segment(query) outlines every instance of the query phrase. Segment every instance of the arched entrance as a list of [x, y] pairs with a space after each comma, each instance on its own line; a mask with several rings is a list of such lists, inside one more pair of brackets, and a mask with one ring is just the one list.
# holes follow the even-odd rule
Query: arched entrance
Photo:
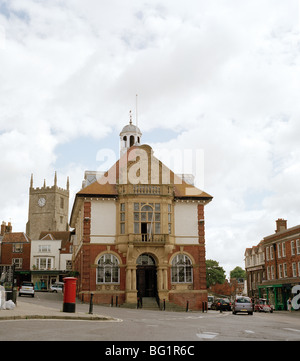
[[156, 264], [154, 258], [150, 255], [145, 253], [140, 255], [137, 259], [137, 267], [136, 276], [137, 290], [141, 297], [155, 297], [157, 293], [157, 271]]

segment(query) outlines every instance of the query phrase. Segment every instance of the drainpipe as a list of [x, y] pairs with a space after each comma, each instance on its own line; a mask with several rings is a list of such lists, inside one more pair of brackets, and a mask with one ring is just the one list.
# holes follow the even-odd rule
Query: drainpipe
[[[275, 266], [275, 279], [278, 280], [278, 276], [277, 263], [277, 256], [276, 247], [276, 243], [273, 243], [274, 256]], [[277, 306], [277, 290], [275, 286], [273, 289], [274, 293], [275, 305], [275, 309], [276, 311], [278, 307]]]
[[276, 247], [276, 243], [273, 243], [274, 256], [275, 266], [275, 278], [277, 281], [278, 277], [277, 262], [277, 256]]

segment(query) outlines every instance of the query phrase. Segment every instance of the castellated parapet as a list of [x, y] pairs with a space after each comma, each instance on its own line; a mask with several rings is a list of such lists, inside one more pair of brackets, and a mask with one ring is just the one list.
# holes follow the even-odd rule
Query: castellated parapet
[[29, 204], [28, 221], [26, 227], [26, 232], [29, 237], [34, 240], [39, 238], [41, 232], [48, 231], [68, 231], [69, 229], [68, 221], [69, 211], [69, 177], [67, 180], [66, 189], [57, 186], [57, 175], [55, 171], [54, 186], [46, 186], [45, 180], [43, 187], [33, 187], [33, 174], [31, 177], [29, 192]]

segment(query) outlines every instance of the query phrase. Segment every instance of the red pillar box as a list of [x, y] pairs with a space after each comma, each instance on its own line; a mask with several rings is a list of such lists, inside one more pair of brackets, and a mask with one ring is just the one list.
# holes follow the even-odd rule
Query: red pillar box
[[76, 284], [77, 278], [69, 277], [67, 277], [63, 279], [64, 283], [64, 288], [63, 307], [63, 312], [75, 313], [76, 295]]

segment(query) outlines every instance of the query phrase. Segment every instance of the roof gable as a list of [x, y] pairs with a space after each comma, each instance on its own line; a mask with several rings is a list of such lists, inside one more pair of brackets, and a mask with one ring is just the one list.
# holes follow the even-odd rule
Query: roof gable
[[118, 186], [124, 184], [147, 184], [151, 185], [164, 184], [171, 184], [174, 188], [174, 196], [180, 198], [205, 198], [208, 202], [212, 199], [211, 195], [184, 181], [154, 156], [151, 146], [146, 145], [139, 146], [133, 146], [102, 176], [96, 181], [83, 189], [76, 194], [80, 197], [83, 196], [118, 196]]

